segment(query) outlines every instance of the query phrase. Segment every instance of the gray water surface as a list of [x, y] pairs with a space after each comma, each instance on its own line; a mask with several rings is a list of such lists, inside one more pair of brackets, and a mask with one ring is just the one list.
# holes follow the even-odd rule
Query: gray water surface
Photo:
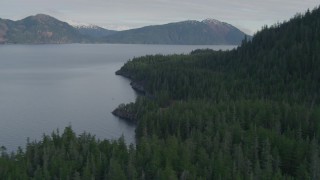
[[101, 139], [118, 139], [123, 134], [127, 143], [134, 143], [134, 134], [135, 126], [115, 117], [111, 113], [119, 104], [133, 102], [137, 94], [131, 89], [129, 80], [115, 75], [115, 71], [119, 69], [128, 59], [148, 54], [159, 54], [188, 53], [192, 50], [200, 48], [223, 49], [223, 50], [233, 48], [233, 46], [191, 46], [169, 45], [94, 45], [70, 44], [68, 45], [0, 45], [0, 146], [5, 146], [9, 151], [14, 150], [19, 146], [24, 147], [28, 137], [32, 140], [40, 140], [43, 134], [49, 134], [58, 128], [62, 133], [64, 127], [71, 125], [74, 131], [79, 134], [85, 131], [95, 135]]

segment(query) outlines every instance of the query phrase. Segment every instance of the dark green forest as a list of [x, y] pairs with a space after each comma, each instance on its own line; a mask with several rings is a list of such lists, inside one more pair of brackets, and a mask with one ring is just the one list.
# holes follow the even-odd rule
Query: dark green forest
[[5, 147], [1, 148], [0, 169], [0, 178], [5, 179], [148, 179], [298, 179], [320, 179], [320, 7], [304, 14], [298, 14], [287, 22], [263, 28], [250, 39], [245, 39], [237, 49], [226, 51], [196, 50], [187, 55], [158, 55], [135, 58], [127, 62], [117, 73], [129, 78], [134, 82], [144, 87], [145, 95], [138, 98], [135, 103], [120, 106], [137, 120], [136, 145], [126, 145], [122, 137], [118, 141], [98, 140], [88, 133], [77, 136], [69, 126], [62, 133], [56, 132], [44, 137], [40, 142], [28, 142], [25, 148], [12, 153], [6, 152]]

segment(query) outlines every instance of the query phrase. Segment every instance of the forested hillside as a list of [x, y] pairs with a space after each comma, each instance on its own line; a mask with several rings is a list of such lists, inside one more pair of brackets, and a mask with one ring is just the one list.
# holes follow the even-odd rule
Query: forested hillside
[[50, 136], [45, 136], [41, 142], [28, 143], [26, 151], [20, 150], [12, 155], [2, 150], [0, 161], [0, 175], [5, 179], [51, 179], [116, 179], [315, 179], [320, 179], [320, 50], [320, 8], [302, 15], [297, 15], [288, 22], [270, 27], [265, 27], [250, 40], [244, 40], [241, 46], [231, 51], [196, 50], [187, 55], [178, 55], [164, 56], [160, 55], [140, 57], [127, 62], [117, 73], [130, 78], [136, 83], [143, 86], [146, 96], [139, 97], [135, 103], [126, 106], [120, 105], [137, 119], [137, 145], [127, 147], [121, 138], [118, 142], [96, 141], [92, 136], [84, 134], [77, 137], [68, 126], [62, 135], [54, 133]]

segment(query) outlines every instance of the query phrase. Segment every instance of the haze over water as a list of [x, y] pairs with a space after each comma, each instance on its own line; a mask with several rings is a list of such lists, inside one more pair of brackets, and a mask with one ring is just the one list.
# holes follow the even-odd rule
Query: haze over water
[[67, 45], [4, 45], [0, 46], [0, 140], [0, 146], [5, 146], [9, 151], [14, 150], [19, 146], [24, 147], [28, 136], [31, 140], [40, 139], [43, 134], [49, 134], [58, 128], [62, 133], [64, 127], [71, 125], [75, 132], [79, 134], [85, 131], [95, 135], [101, 139], [118, 139], [123, 134], [127, 143], [133, 143], [135, 126], [115, 117], [111, 113], [119, 104], [133, 102], [137, 96], [130, 86], [130, 81], [120, 76], [116, 76], [115, 72], [129, 59], [148, 54], [161, 54], [188, 53], [192, 50], [202, 48], [220, 49], [224, 50], [233, 48], [235, 46], [193, 46], [171, 45], [96, 45], [71, 44]]

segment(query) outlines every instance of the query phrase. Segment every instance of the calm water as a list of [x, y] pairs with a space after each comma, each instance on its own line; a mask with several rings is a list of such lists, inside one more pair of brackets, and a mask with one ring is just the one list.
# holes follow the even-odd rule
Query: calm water
[[61, 133], [65, 126], [71, 125], [75, 132], [79, 134], [85, 131], [95, 135], [98, 138], [117, 139], [123, 134], [127, 143], [133, 143], [135, 126], [118, 119], [111, 114], [112, 110], [122, 103], [126, 103], [134, 101], [136, 97], [135, 93], [131, 88], [128, 80], [114, 74], [127, 60], [131, 58], [148, 54], [159, 54], [187, 53], [194, 49], [202, 48], [223, 49], [229, 49], [234, 47], [226, 46], [182, 46], [160, 45], [88, 45], [72, 44], [70, 45], [4, 45], [0, 46], [0, 146], [3, 145], [7, 147], [9, 151], [14, 150], [19, 146], [24, 146], [28, 137], [32, 140], [39, 140], [44, 133], [49, 134], [53, 131], [59, 128]]

